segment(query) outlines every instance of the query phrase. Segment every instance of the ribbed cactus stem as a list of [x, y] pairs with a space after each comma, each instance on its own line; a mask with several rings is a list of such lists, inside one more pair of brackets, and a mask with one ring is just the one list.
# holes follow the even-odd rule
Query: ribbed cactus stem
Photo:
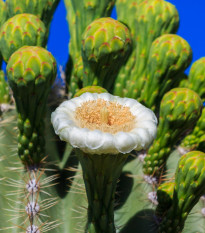
[[102, 86], [108, 90], [108, 91], [112, 91], [114, 81], [122, 64], [125, 62], [131, 50], [132, 42], [130, 32], [128, 28], [123, 24], [118, 21], [111, 18], [101, 18], [92, 22], [86, 29], [83, 35], [82, 40], [82, 53], [84, 68], [83, 86], [94, 85], [98, 85]]
[[78, 149], [77, 154], [81, 164], [83, 172], [83, 176], [85, 184], [88, 201], [88, 219], [86, 228], [85, 232], [94, 233], [115, 233], [116, 231], [114, 221], [114, 200], [117, 181], [120, 175], [121, 171], [126, 159], [127, 159], [127, 155], [119, 154], [111, 155], [113, 154], [87, 154], [79, 150]]
[[46, 50], [40, 47], [28, 46], [24, 46], [12, 55], [7, 66], [7, 76], [15, 98], [18, 115], [18, 124], [19, 132], [18, 143], [19, 141], [18, 152], [19, 156], [25, 165], [39, 164], [44, 156], [45, 158], [44, 149], [45, 144], [44, 133], [44, 115], [45, 117], [47, 99], [51, 86], [56, 76], [56, 63], [54, 57]]
[[103, 0], [105, 1], [98, 0], [82, 1], [80, 5], [78, 0], [64, 0], [67, 11], [67, 19], [69, 24], [69, 28], [71, 39], [69, 45], [69, 51], [70, 55], [68, 63], [67, 76], [67, 87], [69, 90], [72, 97], [77, 90], [82, 87], [82, 82], [81, 78], [82, 78], [81, 72], [76, 72], [76, 65], [80, 71], [83, 70], [79, 66], [79, 61], [82, 60], [81, 53], [81, 38], [84, 31], [89, 24], [94, 20], [103, 17], [109, 17], [114, 6], [116, 0]]
[[161, 218], [162, 218], [167, 211], [171, 206], [172, 203], [174, 190], [175, 184], [173, 181], [169, 181], [171, 182], [166, 182], [161, 184], [157, 189], [157, 195], [158, 205], [156, 209], [156, 215]]
[[38, 16], [45, 24], [48, 29], [53, 16], [53, 14], [60, 0], [28, 0], [30, 1], [24, 0], [20, 0], [22, 1], [16, 0], [8, 0], [6, 1], [7, 5], [7, 8], [9, 17], [13, 17], [15, 15], [25, 13], [29, 13]]
[[[186, 85], [186, 87], [191, 89], [197, 92], [204, 102], [205, 100], [205, 74], [204, 76], [205, 70], [205, 57], [203, 57], [194, 62], [190, 70], [190, 72], [188, 76], [188, 82]], [[183, 84], [182, 82], [181, 87]]]
[[[179, 18], [178, 13], [175, 7], [171, 4], [165, 1], [161, 0], [156, 0], [142, 1], [138, 0], [136, 1], [121, 1], [117, 2], [117, 9], [120, 15], [119, 20], [126, 23], [131, 30], [132, 37], [133, 41], [133, 45], [134, 49], [128, 61], [124, 66], [128, 66], [128, 69], [121, 69], [116, 81], [114, 93], [133, 98], [139, 98], [146, 82], [147, 82], [147, 77], [151, 67], [147, 67], [150, 49], [153, 41], [158, 37], [164, 34], [175, 33], [178, 27], [179, 22]], [[125, 14], [121, 13], [123, 5], [126, 10]], [[121, 89], [119, 88], [121, 85]]]
[[198, 151], [194, 151], [183, 155], [179, 161], [177, 170], [175, 176], [175, 185], [174, 189], [172, 205], [164, 216], [161, 225], [160, 223], [159, 233], [178, 233], [182, 232], [186, 218], [192, 209], [199, 200], [204, 193], [205, 177], [205, 153]]
[[[170, 89], [172, 84], [175, 82], [175, 78], [177, 78], [179, 73], [183, 72], [189, 65], [191, 61], [192, 56], [192, 52], [190, 47], [188, 43], [182, 38], [176, 35], [170, 34], [166, 34], [161, 36], [154, 41], [150, 50], [149, 57], [147, 64], [147, 71], [145, 75], [145, 80], [143, 81], [143, 85], [138, 88], [143, 89], [140, 99], [145, 105], [153, 110], [158, 110], [160, 102], [164, 94]], [[140, 86], [137, 83], [136, 86]]]
[[159, 178], [163, 174], [167, 159], [169, 155], [173, 149], [179, 138], [187, 129], [192, 129], [201, 115], [202, 106], [202, 102], [198, 94], [191, 90], [187, 88], [174, 88], [165, 94], [161, 102], [160, 109], [160, 113], [158, 130], [156, 139], [149, 149], [144, 161], [143, 169], [145, 174], [155, 176]]
[[204, 145], [205, 139], [204, 137], [205, 133], [205, 108], [203, 108], [201, 116], [197, 122], [197, 123], [192, 132], [185, 137], [182, 141], [179, 147], [178, 146], [178, 151], [182, 154], [184, 154], [190, 151], [195, 150], [199, 150], [203, 151], [205, 147], [205, 143]]

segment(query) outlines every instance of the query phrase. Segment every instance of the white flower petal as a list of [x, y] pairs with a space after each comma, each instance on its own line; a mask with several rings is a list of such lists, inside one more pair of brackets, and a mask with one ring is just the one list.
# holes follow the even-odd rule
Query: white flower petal
[[88, 131], [87, 136], [86, 134], [85, 145], [86, 147], [91, 150], [95, 150], [100, 148], [103, 144], [104, 143], [102, 135], [103, 134], [102, 132], [98, 130], [93, 130], [95, 131]]
[[68, 142], [70, 142], [70, 129], [69, 131], [70, 127], [67, 127], [62, 130], [57, 132], [57, 133], [59, 136], [61, 140]]
[[121, 132], [120, 132], [115, 135], [115, 146], [118, 150], [120, 152], [126, 154], [124, 153], [128, 153], [131, 152], [134, 148], [135, 150], [136, 145], [135, 142], [132, 137], [129, 133]]
[[[51, 116], [51, 120], [55, 131], [60, 137], [61, 139], [70, 143], [73, 147], [78, 148], [82, 150], [87, 153], [96, 154], [107, 154], [128, 153], [134, 150], [138, 150], [145, 149], [151, 144], [153, 140], [156, 135], [157, 119], [153, 112], [139, 103], [135, 100], [128, 98], [121, 98], [117, 96], [113, 96], [108, 93], [96, 94], [98, 93], [85, 93], [80, 96], [64, 102], [59, 106]], [[82, 128], [78, 127], [75, 123], [75, 112], [76, 108], [80, 106], [85, 102], [100, 99], [107, 101], [112, 101], [125, 106], [129, 107], [131, 112], [136, 118], [135, 125], [133, 129], [129, 132], [119, 132], [115, 134], [107, 133], [103, 132], [99, 130], [90, 130], [86, 128]]]
[[[131, 131], [131, 133], [133, 133], [139, 136], [140, 140], [140, 144], [143, 149], [146, 149], [151, 143], [154, 138], [150, 135], [147, 129], [141, 128], [137, 128]], [[138, 150], [137, 146], [135, 150]]]
[[139, 103], [135, 100], [130, 98], [119, 98], [122, 99], [118, 102], [124, 106], [126, 106], [130, 108], [136, 105], [137, 104]]
[[87, 93], [83, 93], [83, 94], [77, 98], [81, 98], [79, 99], [83, 102], [95, 100], [99, 97], [98, 96], [96, 93], [92, 93], [86, 92]]
[[102, 99], [106, 101], [114, 101], [114, 96], [108, 93], [101, 93], [103, 94], [98, 94], [98, 98]]
[[156, 129], [156, 123], [154, 121], [150, 120], [151, 121], [145, 120], [141, 122], [136, 124], [137, 126], [138, 127], [143, 128], [147, 130], [148, 130], [149, 134], [151, 134], [152, 137], [155, 137], [156, 135], [157, 130]]
[[69, 140], [70, 144], [75, 148], [85, 148], [86, 146], [85, 140], [89, 131], [88, 129], [84, 128], [75, 127], [71, 127], [69, 130], [69, 136], [70, 134]]

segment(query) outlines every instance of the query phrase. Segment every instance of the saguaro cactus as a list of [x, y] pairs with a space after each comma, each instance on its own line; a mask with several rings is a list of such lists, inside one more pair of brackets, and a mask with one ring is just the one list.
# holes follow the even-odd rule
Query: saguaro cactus
[[[59, 0], [8, 0], [0, 1], [0, 64], [3, 59], [6, 63], [6, 74], [0, 69], [0, 232], [13, 233], [78, 233], [83, 232], [88, 233], [205, 233], [205, 193], [204, 189], [205, 175], [205, 151], [204, 123], [205, 111], [203, 107], [204, 97], [205, 64], [204, 57], [193, 63], [188, 77], [183, 73], [192, 60], [192, 51], [188, 42], [179, 35], [175, 35], [179, 24], [179, 16], [176, 7], [165, 0], [64, 0], [67, 11], [67, 17], [71, 39], [69, 43], [69, 58], [66, 69], [65, 87], [54, 84], [57, 72], [57, 65], [54, 57], [46, 49], [50, 23]], [[110, 18], [111, 11], [116, 3], [117, 20]]]

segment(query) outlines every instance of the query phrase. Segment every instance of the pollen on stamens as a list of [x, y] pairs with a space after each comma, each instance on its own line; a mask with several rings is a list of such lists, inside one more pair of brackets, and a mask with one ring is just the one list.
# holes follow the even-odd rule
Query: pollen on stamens
[[110, 101], [106, 101], [102, 99], [98, 99], [98, 100], [87, 101], [82, 104], [81, 106], [76, 109], [75, 113], [75, 117], [77, 125], [82, 128], [87, 128], [91, 130], [100, 130], [104, 132], [112, 133], [112, 134], [116, 133], [120, 131], [127, 132], [131, 131], [134, 127], [135, 122], [135, 118], [130, 111], [130, 108], [126, 106], [121, 105], [115, 102]]

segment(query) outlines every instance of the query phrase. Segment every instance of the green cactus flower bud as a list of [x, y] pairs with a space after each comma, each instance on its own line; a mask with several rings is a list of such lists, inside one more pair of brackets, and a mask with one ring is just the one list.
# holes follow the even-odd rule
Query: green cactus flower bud
[[21, 47], [26, 45], [31, 46], [40, 46], [42, 47], [46, 45], [46, 29], [43, 23], [37, 16], [30, 14], [19, 14], [15, 16], [6, 21], [2, 27], [0, 31], [0, 48], [3, 58], [7, 63], [9, 59], [12, 54]]
[[84, 86], [93, 85], [99, 85], [104, 87], [108, 90], [111, 90], [114, 80], [121, 66], [126, 59], [131, 49], [131, 36], [128, 28], [124, 25], [116, 20], [109, 18], [100, 18], [91, 23], [86, 29], [83, 35], [82, 44], [82, 54], [84, 66], [84, 75], [83, 84]]
[[[69, 45], [69, 52], [68, 71], [66, 77], [66, 81], [68, 89], [70, 93], [70, 96], [74, 96], [75, 92], [82, 88], [82, 80], [81, 82], [82, 76], [82, 71], [83, 65], [80, 64], [80, 60], [82, 60], [81, 53], [81, 38], [84, 31], [89, 24], [96, 19], [104, 17], [109, 17], [116, 1], [117, 0], [107, 0], [101, 1], [99, 0], [81, 1], [81, 4], [79, 4], [79, 0], [64, 0], [67, 10], [67, 18], [69, 26], [69, 30], [71, 38]], [[76, 72], [76, 65], [80, 70]]]
[[[131, 31], [132, 36], [134, 43], [133, 47], [134, 47], [133, 51], [128, 62], [125, 66], [129, 65], [130, 69], [121, 70], [116, 81], [116, 89], [114, 93], [133, 98], [139, 98], [142, 90], [146, 81], [146, 72], [149, 72], [147, 65], [150, 49], [153, 41], [158, 37], [164, 34], [172, 33], [176, 33], [179, 23], [179, 18], [178, 13], [174, 5], [162, 0], [150, 0], [148, 1], [124, 1], [119, 3], [121, 5], [120, 10], [124, 4], [126, 10], [126, 14], [124, 14], [119, 11], [119, 20], [126, 23], [129, 27]], [[122, 93], [119, 93], [119, 87], [122, 86], [121, 89]], [[117, 7], [118, 10], [118, 3]]]
[[187, 130], [194, 127], [194, 125], [199, 118], [201, 114], [202, 106], [202, 102], [198, 94], [191, 90], [186, 88], [175, 88], [165, 94], [161, 102], [160, 109], [160, 114], [158, 130], [156, 139], [152, 145], [149, 149], [146, 157], [145, 158], [143, 167], [145, 174], [152, 175], [159, 177], [163, 172], [164, 167], [167, 159], [174, 146], [177, 142], [182, 134]]
[[[22, 161], [27, 164], [32, 163], [39, 163], [44, 156], [44, 136], [43, 138], [44, 125], [43, 118], [45, 114], [46, 104], [47, 98], [52, 84], [56, 76], [56, 63], [54, 57], [46, 50], [40, 47], [24, 46], [15, 52], [10, 58], [7, 67], [7, 74], [9, 83], [13, 91], [14, 96], [18, 113], [19, 120], [21, 126], [19, 129], [19, 143], [24, 149], [22, 154], [22, 150], [19, 151], [19, 155]], [[33, 143], [35, 146], [29, 151], [29, 143]], [[37, 138], [34, 136], [37, 135]]]
[[54, 11], [56, 8], [59, 2], [59, 0], [28, 0], [30, 1], [24, 0], [20, 0], [22, 1], [16, 0], [7, 0], [6, 2], [8, 10], [8, 13], [9, 17], [12, 17], [17, 14], [28, 13], [38, 16], [44, 23], [46, 26], [47, 27], [48, 27], [51, 21]]
[[7, 12], [6, 5], [3, 0], [0, 0], [0, 27], [3, 25], [7, 18]]
[[85, 87], [81, 89], [77, 92], [76, 93], [74, 97], [78, 97], [84, 93], [88, 92], [93, 93], [99, 93], [97, 94], [103, 93], [107, 93], [107, 90], [99, 86], [89, 86]]
[[[5, 3], [1, 0], [0, 1], [0, 29], [2, 25], [3, 25], [7, 18], [7, 12]], [[2, 57], [0, 53], [0, 67], [2, 63]]]
[[96, 19], [103, 17], [109, 17], [114, 6], [116, 0], [107, 0], [101, 1], [97, 0], [83, 1], [80, 5], [78, 0], [64, 0], [67, 10], [67, 18], [69, 25], [70, 32], [72, 40], [70, 46], [71, 51], [73, 49], [79, 52], [80, 52], [81, 48], [81, 36], [86, 28], [90, 23]]
[[191, 210], [199, 200], [204, 193], [205, 181], [205, 153], [198, 151], [192, 151], [182, 156], [179, 161], [175, 176], [175, 185], [173, 197], [172, 205], [169, 209], [165, 215], [161, 224], [160, 225], [159, 232], [162, 233], [168, 232], [173, 233], [177, 233], [182, 232], [184, 225], [186, 219]]
[[175, 182], [171, 181], [170, 182], [166, 182], [161, 184], [160, 185], [157, 189], [157, 197], [158, 205], [156, 211], [157, 216], [162, 217], [167, 211], [171, 206], [173, 198], [174, 189], [175, 185]]
[[153, 109], [151, 110], [156, 110], [157, 104], [159, 105], [163, 95], [169, 90], [177, 74], [178, 74], [185, 70], [189, 65], [191, 61], [192, 57], [192, 52], [190, 47], [188, 43], [182, 38], [176, 35], [167, 34], [160, 37], [155, 40], [152, 45], [149, 56], [147, 70], [149, 71], [146, 75], [144, 81], [144, 86], [140, 100], [148, 107]]

